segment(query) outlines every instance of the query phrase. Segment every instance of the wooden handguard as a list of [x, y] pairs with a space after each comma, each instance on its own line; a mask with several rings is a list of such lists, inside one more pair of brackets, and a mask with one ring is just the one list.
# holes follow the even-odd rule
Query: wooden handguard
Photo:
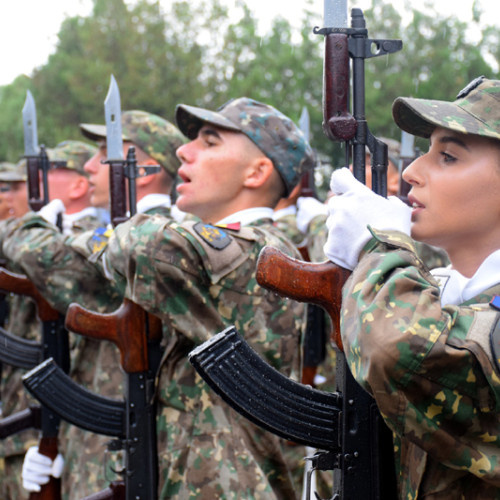
[[275, 292], [282, 296], [302, 302], [316, 304], [324, 308], [331, 318], [333, 325], [333, 340], [341, 351], [343, 348], [340, 333], [340, 313], [342, 293], [342, 288], [350, 274], [349, 271], [328, 261], [321, 263], [311, 263], [292, 258], [273, 247], [264, 247], [258, 258], [256, 278], [259, 284], [265, 288]]
[[[161, 321], [156, 317], [146, 312], [138, 305], [125, 298], [122, 304], [114, 313], [101, 314], [88, 310], [75, 303], [69, 306], [66, 316], [66, 328], [71, 331], [94, 339], [111, 341], [119, 348], [121, 357], [121, 364], [126, 373], [135, 373], [147, 371], [149, 366], [148, 361], [148, 351], [147, 340], [157, 340], [161, 338]], [[147, 331], [146, 319], [149, 325], [149, 332]]]

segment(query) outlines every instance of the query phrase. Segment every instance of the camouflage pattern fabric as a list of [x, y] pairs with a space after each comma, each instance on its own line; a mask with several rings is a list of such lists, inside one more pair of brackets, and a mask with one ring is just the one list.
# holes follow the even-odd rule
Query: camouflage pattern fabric
[[284, 234], [285, 234], [288, 239], [296, 245], [299, 245], [304, 240], [304, 236], [297, 226], [295, 214], [288, 214], [286, 215], [274, 220], [273, 225]]
[[180, 130], [190, 139], [195, 139], [203, 124], [208, 123], [224, 129], [245, 133], [273, 163], [285, 185], [285, 196], [288, 196], [298, 183], [303, 173], [313, 168], [315, 164], [314, 153], [303, 133], [289, 118], [273, 107], [246, 97], [241, 97], [227, 102], [216, 111], [212, 111], [182, 104], [178, 105], [176, 109], [176, 122]]
[[461, 91], [454, 102], [400, 97], [393, 102], [393, 116], [396, 123], [401, 129], [418, 136], [428, 138], [437, 125], [460, 133], [471, 134], [500, 139], [500, 81], [487, 79], [482, 76], [474, 80]]
[[82, 175], [88, 176], [84, 169], [84, 165], [91, 157], [95, 155], [98, 149], [94, 146], [80, 141], [68, 140], [60, 143], [54, 148], [47, 152], [49, 159], [51, 168], [63, 168], [76, 171]]
[[328, 235], [328, 230], [326, 224], [326, 215], [318, 215], [312, 219], [308, 227], [308, 249], [311, 261], [312, 262], [324, 262], [327, 258], [323, 249], [325, 243]]
[[373, 231], [374, 236], [343, 290], [342, 319], [342, 337], [348, 364], [357, 381], [375, 398], [383, 416], [395, 435], [395, 449], [400, 499], [462, 499], [472, 500], [500, 498], [500, 381], [489, 341], [491, 327], [500, 315], [487, 304], [494, 294], [500, 294], [500, 284], [463, 305], [441, 307], [438, 285], [416, 254], [413, 241], [402, 233]]
[[[121, 304], [121, 295], [82, 254], [71, 250], [69, 244], [83, 235], [63, 236], [56, 228], [34, 213], [30, 212], [20, 219], [0, 223], [0, 236], [4, 257], [25, 273], [53, 307], [63, 314], [71, 302], [77, 302], [92, 310], [103, 312], [111, 312]], [[93, 488], [97, 485], [104, 489], [107, 485], [103, 471], [103, 457], [107, 437], [92, 434], [62, 422], [60, 434], [60, 449], [65, 457], [66, 464], [62, 479], [63, 498], [67, 499], [80, 498], [86, 495], [73, 494], [73, 489], [90, 483]], [[71, 377], [78, 383], [95, 392], [108, 396], [120, 395], [123, 377], [119, 369], [109, 371], [103, 367], [119, 366], [119, 352], [113, 344], [94, 340], [70, 333], [71, 363]], [[87, 466], [78, 465], [78, 470], [84, 480], [76, 482], [72, 476], [72, 463], [76, 460], [83, 460], [83, 456], [89, 458]], [[85, 229], [96, 226], [96, 221], [92, 224], [91, 216], [75, 222], [74, 228]], [[20, 471], [14, 476], [21, 492]], [[24, 448], [35, 443], [31, 440], [18, 450], [24, 453]], [[19, 379], [19, 392], [25, 393]], [[101, 452], [89, 456], [88, 450]], [[92, 229], [86, 234], [94, 234]], [[97, 491], [91, 488], [90, 493]]]
[[[300, 347], [304, 310], [304, 305], [280, 297], [259, 287], [255, 278], [256, 259], [263, 246], [269, 244], [297, 257], [296, 250], [272, 224], [272, 220], [262, 220], [239, 230], [219, 229], [193, 223], [178, 224], [159, 217], [137, 215], [129, 221], [118, 226], [110, 239], [105, 256], [107, 264], [125, 295], [162, 320], [167, 328], [166, 348], [158, 380], [158, 444], [160, 479], [159, 491], [161, 499], [292, 499], [296, 497], [283, 454], [281, 440], [257, 427], [230, 409], [202, 380], [187, 359], [187, 355], [194, 347], [230, 325], [234, 325], [260, 355], [281, 372], [296, 379], [300, 372]], [[224, 246], [218, 251], [213, 245]]]

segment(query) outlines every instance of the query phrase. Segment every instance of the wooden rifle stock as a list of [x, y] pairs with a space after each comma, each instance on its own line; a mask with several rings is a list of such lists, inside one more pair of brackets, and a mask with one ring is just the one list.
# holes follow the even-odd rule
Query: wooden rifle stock
[[26, 276], [11, 272], [4, 268], [0, 268], [0, 290], [10, 293], [27, 296], [33, 299], [36, 305], [38, 318], [42, 321], [48, 321], [57, 320], [60, 316], [58, 311], [53, 308], [40, 293]]
[[[120, 351], [122, 368], [128, 373], [136, 373], [149, 370], [147, 341], [158, 341], [161, 337], [161, 321], [156, 317], [147, 313], [140, 306], [125, 298], [121, 306], [114, 313], [102, 314], [90, 311], [75, 303], [69, 306], [66, 317], [66, 327], [76, 333], [99, 340], [107, 340], [113, 342]], [[149, 325], [149, 331], [146, 333], [146, 325]]]
[[283, 296], [302, 302], [306, 302], [318, 305], [325, 309], [331, 318], [334, 327], [332, 339], [341, 350], [343, 349], [340, 333], [341, 289], [351, 272], [328, 261], [321, 263], [311, 263], [292, 258], [273, 247], [265, 247], [260, 253], [257, 265], [257, 282], [262, 286]]

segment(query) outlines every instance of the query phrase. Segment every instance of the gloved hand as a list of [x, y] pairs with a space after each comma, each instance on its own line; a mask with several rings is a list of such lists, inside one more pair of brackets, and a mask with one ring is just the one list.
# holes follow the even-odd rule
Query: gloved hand
[[41, 208], [37, 213], [48, 222], [56, 226], [58, 215], [63, 214], [65, 210], [65, 207], [63, 203], [60, 199], [54, 199], [46, 205]]
[[328, 237], [324, 247], [324, 252], [331, 261], [351, 271], [357, 264], [359, 255], [372, 236], [367, 228], [368, 224], [375, 229], [401, 231], [409, 235], [411, 226], [411, 208], [396, 197], [385, 198], [377, 195], [355, 178], [349, 169], [342, 168], [333, 172], [330, 185], [331, 189], [335, 196], [331, 197], [328, 203], [328, 209], [329, 215], [327, 219]]
[[306, 235], [310, 221], [318, 215], [328, 215], [328, 209], [326, 205], [313, 197], [299, 197], [297, 201], [297, 208], [296, 221], [298, 229]]
[[41, 486], [48, 483], [51, 475], [56, 478], [60, 478], [64, 467], [64, 459], [60, 453], [53, 461], [48, 457], [39, 453], [38, 446], [31, 446], [28, 450], [25, 456], [22, 469], [23, 488], [30, 492], [38, 492], [41, 490]]

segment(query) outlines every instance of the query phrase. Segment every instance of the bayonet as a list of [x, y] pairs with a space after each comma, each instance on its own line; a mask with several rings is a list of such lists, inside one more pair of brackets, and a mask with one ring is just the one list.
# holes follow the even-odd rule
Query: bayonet
[[27, 96], [22, 111], [24, 135], [24, 155], [26, 158], [31, 157], [37, 157], [39, 153], [36, 109], [35, 102], [31, 92], [27, 89]]
[[108, 162], [124, 161], [123, 146], [121, 116], [121, 108], [119, 88], [113, 75], [112, 74], [110, 84], [104, 104], [106, 131], [107, 161]]
[[[28, 202], [32, 210], [37, 211], [48, 202], [48, 193], [47, 172], [49, 164], [46, 152], [43, 146], [40, 151], [38, 144], [37, 119], [35, 101], [30, 91], [28, 89], [26, 99], [22, 110], [24, 139], [24, 153], [27, 163], [27, 176]], [[44, 195], [43, 200], [40, 196], [40, 178], [39, 173], [41, 169], [43, 173], [43, 183]]]
[[113, 75], [112, 74], [108, 93], [104, 102], [104, 106], [106, 127], [106, 140], [107, 158], [106, 162], [109, 166], [110, 192], [110, 205], [111, 221], [114, 226], [127, 220], [127, 206], [125, 176], [125, 163], [123, 149], [122, 127], [121, 122], [121, 108], [119, 88]]

